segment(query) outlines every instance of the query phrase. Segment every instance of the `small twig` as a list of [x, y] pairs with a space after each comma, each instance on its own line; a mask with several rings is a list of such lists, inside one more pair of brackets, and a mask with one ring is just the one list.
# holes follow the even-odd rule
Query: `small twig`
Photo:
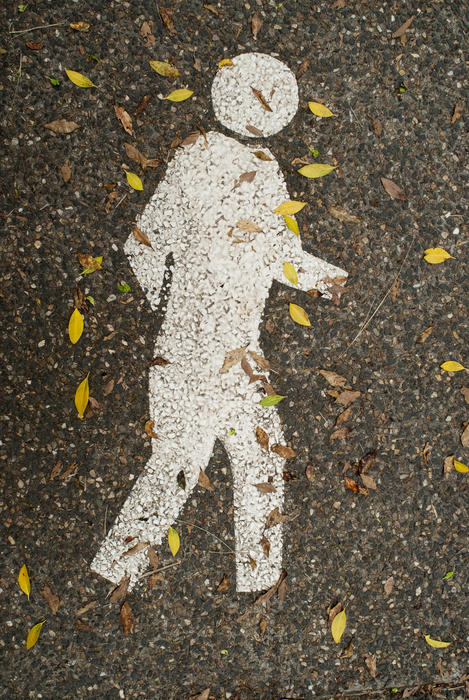
[[151, 575], [156, 574], [167, 569], [179, 566], [180, 562], [181, 561], [177, 561], [177, 562], [172, 563], [160, 568], [146, 572], [140, 576], [137, 580], [138, 581]]
[[104, 533], [104, 537], [106, 537], [107, 533], [107, 519], [108, 505], [106, 505], [105, 513], [104, 516], [103, 527]]
[[386, 293], [378, 305], [373, 312], [365, 321], [356, 335], [349, 344], [346, 348], [341, 354], [340, 357], [344, 355], [360, 336], [367, 327], [384, 303], [390, 294], [395, 284], [399, 278], [403, 267], [406, 262], [408, 258], [414, 242], [416, 235], [414, 232], [411, 242], [404, 258], [395, 277]]
[[116, 210], [124, 200], [127, 196], [127, 192], [119, 201], [116, 205], [114, 209]]
[[48, 27], [60, 26], [64, 24], [65, 23], [59, 22], [61, 23], [56, 23], [52, 24], [37, 26], [28, 29], [20, 30], [12, 30], [8, 33], [10, 34], [20, 34], [25, 33], [36, 30], [50, 28]]
[[20, 51], [20, 55], [19, 66], [17, 72], [17, 80], [13, 97], [13, 102], [15, 100], [21, 76], [22, 68], [22, 60], [23, 56], [21, 52]]
[[176, 522], [192, 526], [212, 536], [221, 543], [225, 546], [226, 546], [228, 550], [234, 554], [235, 553], [234, 551], [228, 544], [218, 537], [213, 533], [199, 526], [194, 523], [188, 522], [183, 520], [177, 519]]

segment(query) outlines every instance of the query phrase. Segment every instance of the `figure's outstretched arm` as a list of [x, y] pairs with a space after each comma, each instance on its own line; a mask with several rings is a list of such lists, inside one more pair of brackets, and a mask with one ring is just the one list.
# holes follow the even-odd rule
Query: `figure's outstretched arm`
[[133, 271], [153, 310], [157, 309], [160, 298], [160, 293], [163, 282], [165, 267], [165, 255], [158, 251], [157, 253], [153, 248], [138, 242], [132, 233], [127, 240], [124, 249], [131, 265]]
[[[333, 281], [338, 278], [337, 283], [342, 284], [346, 280], [342, 279], [348, 276], [346, 271], [322, 259], [305, 252], [302, 248], [300, 244], [291, 254], [288, 260], [278, 262], [278, 268], [275, 277], [278, 281], [289, 286], [306, 291], [313, 289], [317, 289], [323, 293], [326, 298], [331, 297], [328, 287]], [[290, 262], [294, 267], [297, 273], [298, 281], [298, 285], [290, 284], [286, 278], [283, 271], [283, 262]]]

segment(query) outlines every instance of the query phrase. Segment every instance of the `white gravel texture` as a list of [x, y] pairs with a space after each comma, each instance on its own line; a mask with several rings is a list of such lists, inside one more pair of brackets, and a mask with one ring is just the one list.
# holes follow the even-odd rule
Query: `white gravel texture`
[[[215, 114], [219, 121], [236, 133], [256, 139], [260, 136], [247, 129], [248, 125], [257, 129], [265, 136], [275, 134], [285, 127], [296, 114], [298, 107], [298, 86], [294, 75], [286, 65], [274, 57], [259, 53], [245, 53], [232, 58], [233, 66], [223, 66], [215, 76], [212, 88], [212, 100]], [[272, 112], [267, 111], [253, 92], [253, 88], [262, 94]]]
[[[282, 524], [265, 530], [266, 519], [275, 507], [282, 513], [284, 490], [283, 476], [284, 459], [260, 446], [255, 438], [258, 425], [269, 435], [270, 444], [285, 443], [276, 407], [259, 406], [264, 395], [259, 382], [251, 383], [239, 363], [220, 375], [227, 352], [240, 347], [259, 353], [259, 325], [273, 279], [292, 287], [283, 274], [283, 262], [291, 262], [297, 271], [300, 290], [318, 288], [328, 296], [324, 278], [347, 275], [344, 271], [303, 251], [300, 239], [287, 228], [282, 217], [272, 212], [279, 204], [290, 199], [283, 176], [273, 155], [265, 148], [261, 150], [273, 160], [263, 161], [253, 154], [259, 147], [247, 146], [218, 133], [212, 132], [179, 149], [136, 225], [148, 235], [152, 248], [139, 244], [131, 234], [124, 247], [134, 271], [153, 309], [157, 309], [168, 252], [174, 255], [173, 275], [166, 314], [153, 352], [172, 364], [150, 368], [149, 389], [150, 414], [158, 437], [152, 441], [154, 451], [92, 563], [92, 569], [117, 584], [125, 574], [131, 575], [131, 588], [149, 564], [145, 550], [132, 555], [123, 555], [138, 542], [160, 545], [175, 522], [197, 482], [199, 471], [207, 469], [216, 437], [222, 441], [230, 457], [233, 485], [237, 591], [242, 592], [264, 590], [277, 582], [282, 566]], [[276, 487], [274, 493], [261, 493], [255, 485], [269, 481]], [[251, 221], [260, 230], [246, 233], [239, 221]], [[183, 468], [187, 487], [183, 491], [175, 479]], [[269, 557], [265, 554], [260, 541], [264, 535], [270, 542]], [[314, 328], [304, 328], [305, 332], [314, 344]], [[200, 512], [199, 523], [204, 523], [204, 514]]]

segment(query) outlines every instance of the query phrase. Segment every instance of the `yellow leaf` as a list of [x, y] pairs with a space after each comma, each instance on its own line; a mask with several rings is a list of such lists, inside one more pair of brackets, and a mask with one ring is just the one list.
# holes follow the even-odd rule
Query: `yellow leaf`
[[80, 73], [75, 71], [69, 70], [65, 70], [66, 73], [71, 82], [80, 87], [84, 88], [97, 87], [89, 79]]
[[31, 589], [31, 585], [26, 565], [23, 565], [20, 570], [18, 577], [18, 582], [21, 589], [27, 596], [29, 600]]
[[27, 636], [26, 645], [27, 650], [31, 649], [35, 645], [39, 638], [42, 627], [46, 620], [43, 621], [33, 626], [29, 631]]
[[454, 466], [455, 470], [461, 473], [465, 473], [469, 472], [469, 467], [466, 465], [456, 460], [454, 460]]
[[83, 332], [84, 324], [84, 319], [82, 315], [79, 310], [75, 308], [70, 318], [69, 323], [68, 329], [70, 341], [74, 344], [79, 340]]
[[224, 59], [219, 62], [218, 67], [220, 69], [225, 66], [233, 66], [234, 64], [232, 60], [230, 59]]
[[447, 361], [440, 365], [441, 369], [442, 369], [449, 372], [455, 372], [467, 369], [457, 361]]
[[164, 98], [173, 102], [179, 102], [183, 101], [187, 99], [193, 95], [193, 91], [186, 89], [177, 89], [169, 94], [168, 96]]
[[78, 412], [78, 416], [82, 419], [88, 403], [89, 397], [89, 391], [88, 374], [86, 378], [82, 381], [76, 391], [75, 396], [75, 405]]
[[141, 180], [139, 176], [134, 173], [127, 171], [126, 172], [126, 176], [128, 184], [134, 189], [140, 191], [144, 190], [143, 189], [143, 185]]
[[441, 263], [445, 260], [450, 258], [455, 259], [454, 257], [449, 254], [446, 250], [436, 247], [438, 248], [429, 248], [424, 251], [424, 260], [431, 264], [437, 264]]
[[331, 627], [331, 631], [333, 638], [336, 643], [339, 643], [340, 641], [346, 626], [346, 614], [344, 610], [341, 610], [334, 618]]
[[319, 117], [324, 118], [335, 116], [330, 110], [321, 103], [313, 102], [308, 102], [309, 110], [314, 114]]
[[80, 22], [74, 22], [69, 24], [70, 28], [71, 28], [77, 31], [88, 31], [91, 25], [89, 23], [82, 21], [78, 21]]
[[338, 166], [333, 166], [326, 164], [322, 164], [318, 163], [316, 164], [309, 164], [299, 169], [298, 173], [308, 178], [317, 178], [322, 177], [328, 174], [334, 170]]
[[290, 200], [285, 202], [284, 202], [275, 208], [274, 212], [281, 215], [291, 215], [296, 213], [303, 209], [303, 208], [308, 203]]
[[178, 70], [172, 65], [167, 62], [163, 62], [154, 60], [156, 61], [149, 61], [149, 65], [160, 75], [165, 77], [174, 78], [180, 75]]
[[168, 541], [171, 552], [174, 558], [179, 550], [180, 544], [180, 540], [179, 536], [177, 532], [174, 528], [170, 527], [168, 534]]
[[284, 274], [288, 281], [295, 285], [298, 285], [298, 280], [297, 273], [293, 265], [287, 262], [284, 262], [283, 266], [283, 270]]
[[299, 236], [299, 229], [298, 224], [295, 219], [289, 216], [285, 215], [283, 217], [287, 226], [295, 235]]
[[297, 323], [304, 326], [311, 326], [309, 318], [305, 310], [301, 307], [295, 304], [290, 303], [289, 308], [291, 318]]
[[425, 635], [425, 640], [429, 646], [436, 648], [444, 648], [450, 645], [452, 643], [448, 642], [444, 642], [437, 640], [432, 639], [429, 635]]

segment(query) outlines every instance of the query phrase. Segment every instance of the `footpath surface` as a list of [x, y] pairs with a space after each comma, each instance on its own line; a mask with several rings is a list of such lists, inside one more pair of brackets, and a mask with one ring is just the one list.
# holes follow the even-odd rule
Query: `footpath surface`
[[[469, 696], [468, 553], [469, 371], [446, 372], [440, 365], [451, 360], [469, 367], [467, 320], [467, 122], [464, 44], [469, 19], [463, 2], [192, 2], [96, 2], [62, 4], [40, 1], [2, 7], [1, 75], [3, 168], [1, 179], [3, 428], [1, 448], [2, 566], [0, 585], [3, 668], [1, 698], [141, 698], [261, 700], [357, 697], [463, 698]], [[347, 272], [347, 279], [330, 279], [320, 293], [273, 281], [259, 326], [259, 359], [251, 358], [252, 372], [269, 372], [261, 390], [287, 397], [274, 408], [283, 450], [271, 454], [281, 470], [258, 491], [283, 496], [259, 555], [278, 563], [278, 585], [254, 591], [257, 560], [239, 577], [235, 476], [242, 454], [231, 464], [229, 439], [244, 434], [248, 412], [234, 410], [227, 435], [217, 437], [200, 484], [189, 484], [190, 462], [200, 446], [196, 429], [179, 442], [178, 489], [194, 487], [172, 523], [181, 543], [174, 558], [166, 539], [150, 551], [140, 581], [127, 593], [93, 571], [91, 563], [158, 445], [158, 400], [166, 417], [173, 393], [148, 399], [149, 371], [166, 369], [154, 349], [171, 295], [172, 258], [162, 272], [167, 297], [151, 306], [123, 247], [186, 137], [196, 132], [212, 144], [214, 131], [274, 156], [291, 200], [308, 203], [296, 216], [304, 252]], [[264, 138], [231, 131], [212, 105], [211, 89], [221, 61], [252, 51], [276, 57], [297, 77], [298, 105], [283, 128]], [[78, 418], [74, 393], [88, 374], [91, 397], [83, 419]], [[73, 346], [66, 329], [75, 306], [85, 318], [83, 335]], [[337, 167], [326, 176], [311, 180], [297, 171], [318, 162]], [[243, 213], [244, 230], [232, 232], [255, 249], [262, 232], [250, 229]], [[341, 605], [347, 625], [336, 643], [329, 624]], [[453, 256], [438, 264], [425, 261], [424, 250], [439, 247]], [[158, 74], [148, 63], [169, 62], [180, 74], [172, 79]], [[325, 104], [336, 116], [320, 119], [307, 108], [310, 101]], [[299, 325], [289, 314], [290, 303], [305, 310], [311, 325]], [[88, 77], [96, 87], [80, 87], [67, 78], [66, 69]], [[17, 583], [24, 564], [32, 584], [29, 600]], [[187, 88], [194, 93], [182, 102], [163, 100], [172, 90]], [[260, 432], [245, 461], [256, 464], [264, 438]], [[36, 644], [26, 650], [28, 630], [45, 620]], [[257, 178], [247, 171], [239, 191], [249, 192]], [[124, 171], [137, 174], [144, 189], [131, 188]], [[255, 104], [277, 99], [256, 87]], [[269, 565], [261, 564], [258, 581], [269, 580]], [[183, 332], [196, 323], [196, 317], [178, 321]], [[235, 172], [227, 157], [223, 184]], [[442, 649], [428, 645], [426, 638], [450, 643]], [[87, 272], [94, 258], [102, 257], [101, 269]], [[186, 255], [173, 234], [174, 256]], [[187, 224], [183, 198], [179, 218]], [[259, 157], [259, 173], [270, 164]], [[193, 292], [203, 307], [203, 292]]]

